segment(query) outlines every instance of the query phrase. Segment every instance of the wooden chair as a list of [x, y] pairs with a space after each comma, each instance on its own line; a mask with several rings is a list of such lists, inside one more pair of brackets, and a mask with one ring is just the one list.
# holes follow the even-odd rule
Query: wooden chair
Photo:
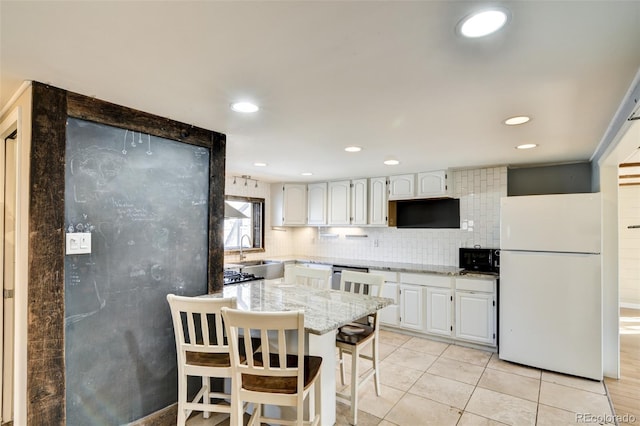
[[[231, 419], [231, 425], [243, 416], [242, 402], [253, 403], [254, 411], [248, 425], [259, 425], [263, 423], [273, 423], [287, 425], [320, 424], [320, 406], [321, 388], [320, 371], [322, 357], [304, 356], [304, 311], [274, 312], [252, 312], [223, 308], [222, 313], [230, 340], [231, 363], [233, 374], [232, 382], [234, 398]], [[295, 420], [268, 418], [263, 412], [263, 404], [297, 408]], [[242, 359], [237, 337], [241, 334], [246, 335], [260, 335], [259, 343], [248, 339], [244, 340], [244, 353], [254, 353], [253, 357]], [[309, 420], [304, 422], [304, 400], [309, 396]]]
[[[231, 413], [231, 395], [223, 392], [212, 392], [210, 386], [210, 378], [232, 378], [232, 372], [229, 353], [228, 340], [224, 328], [220, 311], [222, 307], [236, 308], [236, 298], [202, 298], [178, 296], [169, 293], [167, 298], [171, 311], [176, 342], [178, 370], [178, 409], [177, 424], [183, 426], [193, 410], [202, 411], [205, 418], [209, 418], [209, 412]], [[187, 376], [199, 376], [202, 380], [201, 387], [192, 401], [187, 400]], [[213, 398], [224, 400], [217, 403], [212, 402]]]
[[290, 277], [286, 277], [294, 283], [314, 287], [320, 289], [331, 289], [331, 281], [332, 271], [329, 269], [324, 269], [314, 268], [296, 265], [295, 267], [289, 269]]
[[[340, 328], [336, 338], [336, 345], [339, 351], [339, 359], [341, 379], [342, 384], [345, 385], [345, 372], [343, 354], [347, 353], [351, 354], [351, 377], [350, 394], [338, 393], [338, 397], [349, 402], [351, 407], [351, 421], [352, 425], [357, 425], [358, 395], [359, 386], [373, 376], [375, 381], [375, 388], [377, 396], [381, 395], [379, 375], [379, 326], [377, 312]], [[345, 270], [341, 274], [340, 290], [380, 297], [385, 278], [381, 275]], [[361, 358], [372, 362], [372, 367], [360, 380], [359, 375], [359, 362]], [[371, 356], [362, 352], [367, 346], [371, 346]]]

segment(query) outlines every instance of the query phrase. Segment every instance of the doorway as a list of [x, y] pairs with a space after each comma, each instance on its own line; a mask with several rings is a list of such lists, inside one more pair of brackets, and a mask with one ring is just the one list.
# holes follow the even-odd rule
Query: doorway
[[0, 245], [0, 275], [2, 279], [2, 303], [0, 303], [0, 344], [2, 356], [0, 364], [0, 387], [1, 391], [0, 406], [0, 423], [4, 424], [13, 420], [14, 373], [14, 357], [15, 337], [14, 332], [15, 316], [15, 300], [14, 295], [16, 280], [17, 212], [18, 152], [18, 130], [16, 121], [9, 119], [0, 125], [0, 136], [3, 144], [0, 150], [0, 163], [2, 167], [0, 174], [0, 200], [2, 204], [0, 210], [0, 227], [2, 231], [3, 239]]
[[618, 167], [618, 175], [619, 245], [619, 298], [621, 308], [640, 310], [640, 148], [636, 148]]
[[640, 355], [640, 193], [640, 122], [634, 122], [624, 138], [629, 138], [635, 149], [618, 165], [618, 255], [619, 339], [619, 378], [615, 380], [607, 378], [606, 382], [612, 402], [620, 424], [633, 423], [640, 418]]
[[[625, 234], [639, 229], [627, 227], [637, 225], [635, 217], [631, 217], [625, 206], [630, 194], [634, 205], [636, 196], [627, 191], [637, 185], [621, 185], [621, 183], [635, 183], [637, 178], [630, 176], [639, 174], [632, 170], [634, 166], [619, 167], [620, 164], [629, 164], [631, 156], [640, 146], [640, 122], [630, 117], [620, 130], [610, 151], [599, 160], [600, 180], [600, 187], [603, 197], [603, 297], [605, 381], [616, 415], [620, 416], [620, 423], [625, 423], [624, 419], [637, 419], [640, 414], [632, 409], [640, 400], [628, 396], [639, 395], [640, 383], [637, 365], [639, 361], [634, 341], [640, 335], [634, 334], [637, 330], [635, 308], [631, 311], [626, 307], [635, 307], [636, 290], [625, 286], [623, 282], [629, 273], [625, 266], [638, 266], [632, 261], [627, 263], [625, 249], [629, 246], [629, 242], [625, 242]], [[627, 327], [627, 320], [635, 322]], [[628, 175], [622, 180], [619, 175]]]

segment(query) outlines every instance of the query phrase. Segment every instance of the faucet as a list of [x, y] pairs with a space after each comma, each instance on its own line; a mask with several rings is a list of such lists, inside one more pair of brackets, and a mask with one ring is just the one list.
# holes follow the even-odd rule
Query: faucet
[[253, 246], [252, 245], [251, 237], [247, 234], [243, 234], [241, 237], [240, 242], [240, 249], [239, 247], [240, 252], [239, 256], [239, 260], [242, 261], [246, 258], [246, 256], [243, 252], [243, 245], [242, 243], [245, 237], [247, 238], [249, 243], [249, 247]]

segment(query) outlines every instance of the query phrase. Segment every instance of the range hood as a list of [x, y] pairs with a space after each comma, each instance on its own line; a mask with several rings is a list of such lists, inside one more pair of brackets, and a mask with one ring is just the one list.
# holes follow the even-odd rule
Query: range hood
[[428, 199], [415, 199], [407, 200], [389, 201], [389, 218], [388, 225], [400, 228], [428, 228], [443, 229], [460, 228], [460, 200], [455, 198], [432, 198]]

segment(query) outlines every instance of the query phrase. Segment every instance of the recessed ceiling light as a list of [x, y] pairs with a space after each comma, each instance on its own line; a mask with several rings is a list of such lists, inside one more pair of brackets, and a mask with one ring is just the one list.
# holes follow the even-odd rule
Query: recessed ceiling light
[[388, 159], [383, 162], [386, 165], [398, 165], [400, 162], [398, 160], [394, 159]]
[[518, 149], [524, 150], [529, 149], [535, 148], [539, 145], [531, 143], [526, 143], [528, 144], [522, 144], [515, 147]]
[[248, 113], [258, 112], [259, 108], [258, 106], [250, 102], [243, 101], [241, 102], [236, 102], [231, 104], [231, 109], [237, 112]]
[[348, 152], [359, 152], [363, 149], [361, 147], [355, 146], [349, 146], [344, 149], [344, 150]]
[[509, 15], [506, 9], [498, 8], [484, 10], [470, 15], [462, 20], [458, 27], [461, 34], [466, 37], [471, 38], [483, 37], [497, 31], [507, 23]]
[[300, 174], [303, 176], [311, 176], [314, 174], [310, 172], [304, 172]]
[[259, 167], [266, 167], [267, 165], [267, 163], [261, 162], [256, 162], [255, 161], [254, 166]]
[[508, 118], [504, 122], [504, 124], [512, 126], [514, 125], [518, 125], [526, 123], [530, 121], [530, 117], [526, 116], [516, 116]]

